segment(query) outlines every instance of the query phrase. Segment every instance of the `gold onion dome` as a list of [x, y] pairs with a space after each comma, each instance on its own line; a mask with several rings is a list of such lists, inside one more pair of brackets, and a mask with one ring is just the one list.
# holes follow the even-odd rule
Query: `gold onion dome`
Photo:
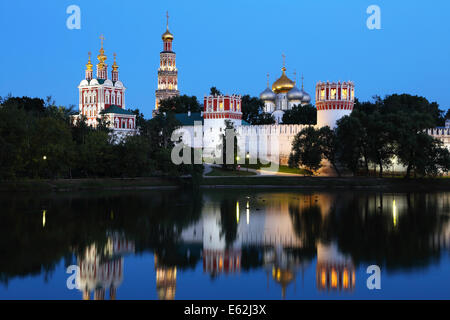
[[114, 52], [114, 62], [112, 66], [112, 69], [115, 71], [117, 71], [119, 66], [117, 65], [116, 60], [116, 55]]
[[88, 71], [92, 71], [93, 69], [93, 64], [91, 62], [91, 54], [89, 51], [89, 60], [87, 64], [86, 63], [86, 67]]
[[168, 29], [167, 30], [162, 36], [162, 40], [164, 41], [171, 40], [171, 42], [174, 38], [173, 33], [172, 35]]
[[166, 16], [167, 20], [166, 27], [166, 31], [162, 36], [162, 40], [165, 41], [170, 40], [171, 42], [174, 38], [173, 34], [170, 33], [168, 25], [169, 21], [169, 15], [167, 11]]
[[98, 67], [102, 68], [107, 65], [105, 63], [105, 62], [107, 59], [107, 55], [106, 57], [105, 52], [103, 48], [103, 43], [104, 39], [103, 35], [100, 37], [101, 41], [101, 48], [97, 57], [97, 58], [99, 61]]
[[282, 69], [282, 74], [280, 78], [273, 83], [272, 87], [272, 91], [276, 93], [276, 94], [289, 92], [295, 85], [295, 83], [287, 77], [285, 73], [286, 69], [284, 66]]

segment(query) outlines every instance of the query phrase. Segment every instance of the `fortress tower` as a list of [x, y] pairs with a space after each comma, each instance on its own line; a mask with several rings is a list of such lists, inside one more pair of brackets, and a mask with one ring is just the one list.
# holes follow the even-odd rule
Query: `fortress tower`
[[354, 104], [354, 86], [353, 82], [331, 82], [327, 81], [326, 83], [322, 82], [317, 83], [316, 88], [317, 125], [318, 128], [328, 126], [335, 129], [337, 120], [343, 117], [351, 114]]
[[204, 154], [209, 156], [216, 151], [216, 147], [222, 143], [221, 135], [225, 133], [226, 123], [227, 120], [232, 122], [235, 128], [241, 126], [242, 120], [241, 99], [241, 95], [210, 95], [204, 97], [204, 110], [203, 114], [204, 124], [204, 137], [203, 141], [204, 145]]

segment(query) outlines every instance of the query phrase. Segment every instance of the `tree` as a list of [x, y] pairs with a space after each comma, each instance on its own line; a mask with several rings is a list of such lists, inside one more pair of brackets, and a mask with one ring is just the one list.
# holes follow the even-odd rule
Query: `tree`
[[275, 121], [272, 115], [273, 114], [262, 112], [264, 113], [260, 113], [255, 120], [254, 119], [253, 125], [270, 125], [275, 123]]
[[210, 88], [210, 95], [215, 96], [215, 95], [219, 96], [222, 95], [221, 91], [219, 90], [214, 86]]
[[448, 109], [445, 116], [445, 120], [450, 120], [450, 109]]
[[69, 177], [69, 171], [73, 165], [74, 153], [74, 146], [70, 129], [66, 122], [49, 117], [45, 117], [37, 120], [35, 128], [31, 135], [31, 157], [30, 168], [34, 177], [44, 177], [48, 178], [63, 177]]
[[283, 124], [292, 124], [315, 125], [317, 122], [317, 110], [313, 105], [309, 104], [304, 106], [300, 105], [295, 106], [290, 110], [286, 110], [283, 116], [282, 120]]
[[289, 167], [298, 167], [301, 165], [305, 167], [314, 172], [318, 170], [321, 166], [322, 154], [322, 150], [320, 140], [320, 131], [312, 127], [307, 127], [301, 131], [296, 135], [292, 144], [292, 149], [291, 153], [289, 157]]
[[368, 159], [373, 163], [377, 164], [379, 168], [379, 174], [381, 178], [383, 175], [383, 168], [391, 165], [395, 150], [395, 145], [392, 137], [392, 133], [394, 129], [392, 125], [389, 121], [386, 121], [386, 117], [376, 111], [367, 117], [367, 123], [365, 124], [367, 132], [366, 138], [367, 140]]
[[32, 127], [34, 126], [34, 119], [22, 109], [20, 109], [15, 106], [10, 106], [8, 107], [0, 107], [0, 178], [5, 179], [13, 179], [23, 175], [28, 161], [31, 143], [30, 139]]
[[319, 135], [322, 157], [330, 162], [330, 163], [338, 175], [338, 176], [342, 176], [338, 167], [338, 161], [340, 149], [340, 145], [337, 134], [335, 130], [330, 129], [330, 127], [326, 126], [319, 129]]
[[368, 171], [368, 159], [365, 155], [365, 141], [366, 133], [362, 124], [358, 117], [352, 116], [346, 116], [337, 121], [337, 127], [336, 131], [341, 150], [339, 158], [339, 162], [342, 164], [356, 175], [358, 172], [362, 158], [364, 160], [364, 165], [366, 169], [366, 174]]
[[243, 95], [241, 102], [241, 106], [242, 104], [241, 110], [243, 114], [242, 119], [252, 125], [256, 125], [271, 124], [275, 123], [275, 121], [271, 115], [263, 112], [264, 106], [263, 101], [256, 97], [251, 97], [248, 95]]
[[186, 113], [189, 111], [195, 113], [201, 112], [202, 108], [196, 97], [192, 96], [183, 95], [181, 96], [177, 96], [165, 99], [160, 101], [159, 113], [164, 113], [164, 112], [168, 113], [170, 112], [177, 113]]
[[29, 112], [36, 116], [40, 116], [44, 115], [45, 111], [44, 101], [43, 100], [39, 98], [35, 98], [23, 97], [22, 98], [16, 97], [8, 97], [7, 99], [3, 101], [2, 105], [5, 107], [9, 107], [14, 106], [27, 112]]

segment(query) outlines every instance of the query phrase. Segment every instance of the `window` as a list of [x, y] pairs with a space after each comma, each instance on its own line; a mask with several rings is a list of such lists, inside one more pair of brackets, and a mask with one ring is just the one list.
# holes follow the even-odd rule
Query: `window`
[[342, 91], [342, 98], [343, 100], [347, 100], [347, 97], [348, 93], [347, 88], [344, 88]]
[[331, 89], [331, 98], [329, 99], [334, 99], [332, 100], [336, 99], [336, 89]]
[[325, 89], [321, 89], [320, 98], [321, 100], [325, 100]]

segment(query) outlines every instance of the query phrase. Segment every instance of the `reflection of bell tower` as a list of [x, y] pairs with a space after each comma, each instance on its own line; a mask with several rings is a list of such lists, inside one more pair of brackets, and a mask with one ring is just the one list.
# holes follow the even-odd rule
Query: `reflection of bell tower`
[[155, 262], [156, 280], [156, 287], [159, 300], [175, 300], [176, 287], [177, 267], [169, 267], [159, 266], [158, 260], [158, 256], [155, 254], [154, 258]]
[[316, 279], [316, 284], [319, 291], [325, 290], [328, 291], [332, 290], [343, 291], [353, 291], [355, 284], [355, 270], [352, 260], [339, 253], [335, 245], [336, 244], [326, 245], [319, 243], [317, 246], [317, 256]]
[[298, 257], [294, 256], [287, 251], [285, 249], [282, 244], [277, 244], [276, 246], [266, 250], [264, 254], [264, 262], [266, 270], [269, 284], [269, 275], [271, 274], [272, 278], [277, 284], [281, 286], [282, 292], [282, 298], [285, 299], [286, 297], [286, 289], [291, 283], [295, 283], [296, 279], [296, 275], [299, 270], [303, 270], [307, 267], [308, 263], [304, 260]]
[[280, 284], [281, 285], [282, 291], [282, 298], [285, 299], [286, 297], [286, 290], [287, 286], [295, 280], [295, 275], [291, 270], [287, 269], [282, 269], [278, 267], [273, 267], [272, 272], [272, 276], [276, 283]]

